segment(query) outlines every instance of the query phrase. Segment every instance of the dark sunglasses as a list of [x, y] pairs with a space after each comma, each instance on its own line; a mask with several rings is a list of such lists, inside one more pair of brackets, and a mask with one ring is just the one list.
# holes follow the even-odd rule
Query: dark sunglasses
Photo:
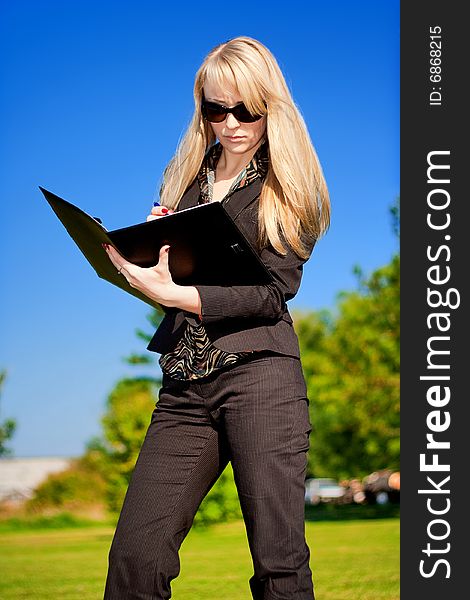
[[226, 118], [228, 113], [232, 113], [237, 121], [244, 123], [250, 123], [255, 122], [261, 119], [264, 115], [252, 115], [243, 103], [238, 104], [235, 106], [230, 108], [217, 103], [208, 101], [203, 98], [201, 106], [203, 118], [212, 123], [218, 123], [223, 122]]

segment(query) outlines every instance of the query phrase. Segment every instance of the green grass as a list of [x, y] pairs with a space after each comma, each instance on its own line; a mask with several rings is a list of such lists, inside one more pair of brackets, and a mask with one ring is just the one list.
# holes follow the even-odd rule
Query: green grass
[[101, 526], [105, 523], [94, 520], [77, 516], [70, 512], [62, 512], [58, 514], [45, 516], [41, 515], [35, 516], [27, 516], [23, 515], [19, 517], [12, 517], [0, 519], [0, 534], [7, 532], [49, 529], [80, 528], [91, 526]]
[[[113, 533], [112, 527], [92, 527], [53, 530], [12, 531], [0, 533], [0, 599], [5, 600], [33, 599], [38, 600], [102, 600], [107, 566], [107, 556]], [[307, 536], [312, 556], [311, 564], [316, 590], [316, 600], [399, 600], [399, 519], [381, 519], [360, 521], [306, 522]], [[253, 572], [243, 522], [236, 522], [203, 530], [193, 529], [183, 544], [181, 555], [181, 575], [173, 583], [173, 600], [250, 600], [248, 581]]]

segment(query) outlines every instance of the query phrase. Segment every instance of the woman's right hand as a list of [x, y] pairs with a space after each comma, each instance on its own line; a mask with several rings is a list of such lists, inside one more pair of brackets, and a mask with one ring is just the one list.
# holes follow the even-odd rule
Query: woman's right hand
[[147, 216], [146, 222], [147, 221], [149, 221], [154, 220], [173, 213], [174, 211], [173, 209], [169, 209], [163, 206], [154, 206], [151, 211], [151, 214]]

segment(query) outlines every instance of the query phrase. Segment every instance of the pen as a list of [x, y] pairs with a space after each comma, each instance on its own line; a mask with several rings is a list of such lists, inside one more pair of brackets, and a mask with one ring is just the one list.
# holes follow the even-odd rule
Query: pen
[[[163, 206], [162, 211], [164, 214], [165, 215], [170, 212], [168, 208], [164, 207]], [[158, 201], [154, 201], [153, 203], [153, 207], [161, 206], [161, 205]], [[171, 212], [173, 212], [172, 210]]]

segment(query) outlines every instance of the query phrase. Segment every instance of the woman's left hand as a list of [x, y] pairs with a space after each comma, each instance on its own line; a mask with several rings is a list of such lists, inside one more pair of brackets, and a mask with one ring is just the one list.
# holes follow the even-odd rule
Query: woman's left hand
[[127, 261], [123, 256], [119, 254], [115, 248], [108, 244], [103, 244], [103, 247], [107, 253], [110, 259], [120, 274], [125, 277], [131, 287], [135, 288], [153, 300], [161, 304], [168, 304], [176, 286], [172, 279], [168, 264], [168, 260], [170, 245], [165, 245], [160, 248], [158, 263], [154, 267], [143, 268]]

